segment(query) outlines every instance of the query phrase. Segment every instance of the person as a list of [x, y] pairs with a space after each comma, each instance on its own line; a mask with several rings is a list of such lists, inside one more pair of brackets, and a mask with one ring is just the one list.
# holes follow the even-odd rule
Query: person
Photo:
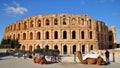
[[106, 58], [106, 62], [109, 62], [109, 51], [107, 49], [105, 53]]

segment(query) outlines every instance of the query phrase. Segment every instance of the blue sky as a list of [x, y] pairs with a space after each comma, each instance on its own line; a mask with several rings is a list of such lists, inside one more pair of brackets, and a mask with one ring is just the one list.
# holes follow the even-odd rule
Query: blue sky
[[117, 41], [118, 42], [120, 43], [120, 0], [0, 0], [0, 30], [1, 28], [0, 33], [0, 41], [3, 37], [4, 32], [4, 28], [9, 24], [11, 24], [19, 20], [21, 20], [27, 17], [32, 16], [43, 14], [53, 14], [53, 13], [57, 14], [61, 13], [78, 14], [87, 14], [93, 18], [93, 19], [98, 20], [104, 21], [109, 27], [114, 26], [116, 27], [116, 31]]

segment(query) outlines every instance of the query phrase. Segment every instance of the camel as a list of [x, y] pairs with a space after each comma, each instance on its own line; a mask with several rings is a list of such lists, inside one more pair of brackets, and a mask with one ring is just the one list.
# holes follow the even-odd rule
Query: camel
[[106, 63], [101, 56], [99, 56], [96, 58], [87, 58], [83, 60], [83, 59], [82, 55], [80, 51], [77, 51], [76, 53], [78, 58], [80, 61], [80, 63], [85, 64], [94, 64], [101, 65], [105, 65]]
[[47, 64], [47, 59], [46, 61], [45, 56], [42, 56], [38, 55], [34, 57], [34, 63], [43, 64]]

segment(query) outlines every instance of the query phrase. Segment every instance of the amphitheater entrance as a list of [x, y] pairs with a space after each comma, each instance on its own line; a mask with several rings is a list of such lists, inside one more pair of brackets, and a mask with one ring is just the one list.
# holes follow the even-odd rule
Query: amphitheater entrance
[[72, 49], [73, 53], [73, 55], [76, 51], [76, 45], [73, 45]]
[[29, 52], [32, 52], [32, 46], [29, 46]]
[[112, 45], [109, 45], [109, 49], [112, 49], [113, 48]]
[[63, 53], [66, 54], [67, 54], [67, 46], [65, 44], [63, 47]]
[[55, 50], [58, 50], [58, 46], [56, 44], [54, 47]]
[[37, 49], [40, 49], [40, 47], [41, 46], [37, 45]]
[[25, 46], [22, 46], [22, 51], [25, 51]]
[[82, 45], [82, 54], [85, 54], [85, 45]]
[[45, 49], [49, 49], [49, 46], [47, 45], [46, 44]]

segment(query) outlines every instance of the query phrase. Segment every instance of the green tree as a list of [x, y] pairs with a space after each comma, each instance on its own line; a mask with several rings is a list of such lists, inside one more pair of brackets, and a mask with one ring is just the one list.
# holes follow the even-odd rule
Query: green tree
[[2, 39], [1, 44], [2, 45], [6, 46], [4, 45], [10, 45], [11, 48], [14, 48], [19, 49], [20, 47], [20, 45], [18, 39], [13, 39], [10, 38], [6, 39]]

